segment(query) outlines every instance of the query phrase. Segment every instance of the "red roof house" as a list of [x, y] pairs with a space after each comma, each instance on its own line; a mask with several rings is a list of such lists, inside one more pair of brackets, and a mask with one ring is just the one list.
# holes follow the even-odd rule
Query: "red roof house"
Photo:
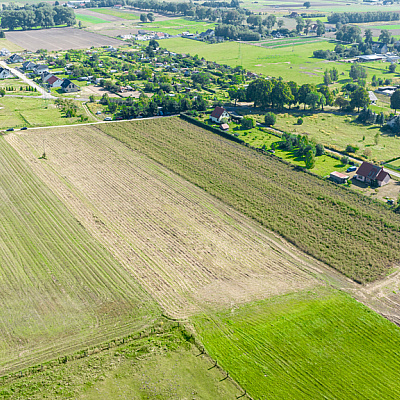
[[215, 122], [217, 123], [221, 123], [221, 120], [225, 118], [229, 118], [229, 113], [222, 107], [217, 106], [215, 108], [210, 116], [210, 119]]
[[360, 181], [367, 183], [375, 183], [375, 181], [378, 186], [382, 186], [386, 184], [390, 181], [390, 177], [389, 173], [385, 172], [383, 168], [375, 165], [368, 162], [363, 162], [356, 172], [354, 178]]

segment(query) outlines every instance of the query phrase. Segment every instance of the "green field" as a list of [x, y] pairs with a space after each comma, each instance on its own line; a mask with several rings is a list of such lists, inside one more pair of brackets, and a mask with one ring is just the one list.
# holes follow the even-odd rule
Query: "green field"
[[[61, 111], [55, 106], [53, 100], [46, 100], [38, 98], [29, 98], [23, 97], [19, 98], [7, 97], [0, 98], [0, 128], [1, 129], [5, 129], [11, 127], [18, 128], [26, 126], [28, 127], [62, 125], [73, 124], [79, 122], [79, 117], [66, 118], [62, 115]], [[77, 102], [78, 108], [78, 115], [86, 115], [81, 102]], [[40, 93], [36, 93], [36, 95], [40, 95]]]
[[284, 399], [398, 399], [400, 328], [343, 293], [325, 288], [317, 290], [277, 297], [264, 301], [235, 307], [226, 311], [204, 315], [193, 318], [194, 325], [207, 350], [253, 398]]
[[400, 217], [381, 204], [359, 194], [297, 170], [270, 156], [262, 155], [181, 120], [177, 118], [165, 120], [139, 121], [99, 126], [103, 131], [127, 144], [131, 148], [139, 150], [218, 198], [261, 223], [266, 227], [283, 236], [302, 250], [353, 278], [363, 282], [374, 280], [387, 274], [393, 263], [397, 261], [400, 248]]
[[11, 52], [18, 52], [23, 51], [23, 48], [6, 39], [2, 38], [0, 38], [0, 48], [5, 48], [9, 50]]
[[[289, 45], [278, 48], [268, 48], [235, 42], [228, 42], [212, 44], [181, 38], [174, 38], [162, 41], [162, 46], [171, 51], [204, 57], [205, 59], [234, 67], [241, 66], [250, 71], [268, 76], [280, 77], [288, 81], [293, 80], [300, 84], [307, 83], [321, 84], [323, 80], [323, 74], [326, 69], [337, 68], [340, 78], [339, 83], [351, 82], [348, 74], [351, 64], [317, 59], [311, 56], [316, 49], [333, 50], [335, 46], [335, 42], [322, 41], [318, 43], [309, 43], [294, 46]], [[387, 63], [379, 62], [365, 64], [368, 75], [367, 79], [370, 80], [374, 74], [379, 78], [393, 78], [393, 74], [387, 74]]]
[[107, 23], [108, 21], [92, 16], [77, 14], [76, 12], [75, 16], [77, 21], [81, 21], [87, 23], [94, 24]]
[[128, 12], [124, 12], [116, 10], [109, 8], [102, 8], [94, 9], [94, 8], [90, 10], [101, 14], [114, 16], [117, 17], [128, 20], [139, 20], [139, 15]]
[[93, 354], [88, 357], [62, 364], [46, 365], [44, 371], [31, 376], [6, 380], [1, 386], [0, 397], [8, 400], [21, 399], [41, 399], [45, 398], [58, 399], [70, 398], [83, 400], [114, 399], [196, 399], [223, 400], [234, 399], [244, 392], [229, 379], [224, 379], [225, 374], [217, 368], [212, 368], [213, 362], [207, 356], [199, 354], [199, 350], [188, 342], [186, 335], [179, 329], [164, 326], [169, 322], [163, 321], [164, 327], [161, 331], [159, 324], [155, 326], [155, 332], [143, 338], [134, 339], [131, 343]]
[[[0, 138], [1, 183], [0, 232], [1, 251], [0, 256], [0, 297], [2, 306], [0, 312], [0, 374], [25, 367], [103, 341], [132, 333], [151, 322], [160, 312], [157, 306], [113, 257], [95, 240], [90, 236], [80, 223], [42, 182], [34, 174], [5, 140]], [[36, 162], [46, 163], [45, 159]]]

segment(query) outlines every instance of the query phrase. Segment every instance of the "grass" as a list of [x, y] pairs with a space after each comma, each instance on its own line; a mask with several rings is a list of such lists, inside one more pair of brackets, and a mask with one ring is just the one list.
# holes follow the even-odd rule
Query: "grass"
[[[177, 53], [186, 53], [203, 57], [208, 60], [235, 67], [239, 65], [250, 71], [268, 76], [281, 77], [288, 81], [292, 80], [301, 84], [306, 83], [323, 84], [323, 74], [326, 69], [337, 68], [339, 75], [341, 84], [350, 82], [349, 77], [350, 64], [316, 59], [311, 56], [316, 49], [333, 50], [335, 46], [335, 42], [322, 41], [318, 43], [307, 43], [294, 46], [290, 45], [277, 48], [268, 48], [235, 42], [228, 42], [212, 44], [181, 38], [174, 38], [162, 41], [162, 46]], [[388, 76], [386, 68], [388, 63], [375, 62], [365, 65], [370, 80], [373, 75], [386, 79]]]
[[0, 48], [5, 48], [9, 50], [11, 52], [19, 52], [25, 49], [23, 49], [23, 48], [6, 39], [2, 38], [0, 40]]
[[399, 360], [398, 353], [400, 342], [400, 328], [343, 293], [325, 288], [312, 291], [298, 293], [240, 306], [214, 314], [202, 315], [193, 318], [194, 325], [207, 350], [253, 398], [284, 399], [354, 399], [366, 398], [393, 399], [397, 398]]
[[[44, 361], [105, 340], [132, 333], [150, 322], [160, 312], [157, 306], [115, 259], [85, 230], [81, 224], [43, 183], [22, 160], [12, 147], [1, 136], [0, 141], [0, 159], [2, 167], [2, 182], [0, 216], [2, 223], [0, 227], [0, 300], [2, 304], [0, 311], [0, 374]], [[43, 142], [41, 148], [37, 150], [42, 154]], [[36, 160], [46, 164], [46, 160]]]
[[[79, 122], [79, 117], [65, 118], [60, 111], [54, 104], [53, 100], [47, 100], [35, 98], [22, 98], [7, 97], [7, 96], [0, 99], [0, 107], [4, 107], [0, 111], [0, 129], [3, 129], [11, 127], [18, 128], [25, 126], [29, 127], [42, 126], [64, 125], [73, 124]], [[78, 114], [86, 115], [79, 101], [77, 102], [78, 108]]]
[[352, 278], [364, 282], [373, 280], [385, 275], [393, 263], [397, 261], [400, 248], [399, 238], [400, 218], [384, 206], [362, 195], [330, 183], [300, 171], [277, 160], [271, 156], [262, 155], [176, 118], [177, 119], [130, 122], [106, 125], [99, 127], [105, 132], [149, 156], [200, 187], [284, 237], [301, 249]]
[[34, 375], [6, 380], [1, 386], [0, 397], [9, 400], [26, 398], [77, 399], [117, 399], [121, 398], [140, 399], [175, 399], [180, 398], [223, 399], [232, 399], [243, 393], [230, 379], [224, 380], [225, 375], [218, 368], [212, 368], [212, 362], [206, 355], [199, 355], [199, 351], [188, 340], [188, 336], [182, 328], [177, 328], [166, 321], [156, 323], [153, 333], [146, 334], [142, 339], [137, 338], [128, 344], [93, 354], [88, 357], [62, 364], [56, 364], [50, 367], [45, 364], [45, 370]]
[[96, 24], [107, 23], [108, 21], [92, 16], [77, 14], [76, 12], [75, 16], [77, 21], [81, 21], [85, 23]]
[[99, 8], [95, 9], [90, 10], [101, 14], [114, 16], [117, 17], [127, 20], [139, 20], [139, 16], [136, 14], [131, 13], [127, 12], [119, 11], [113, 9], [107, 8]]

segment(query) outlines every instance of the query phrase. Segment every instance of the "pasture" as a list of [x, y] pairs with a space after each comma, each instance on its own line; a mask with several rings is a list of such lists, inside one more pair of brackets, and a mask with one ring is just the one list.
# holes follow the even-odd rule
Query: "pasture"
[[21, 31], [10, 31], [6, 32], [6, 38], [11, 42], [26, 50], [35, 51], [41, 49], [46, 49], [50, 51], [57, 50], [80, 49], [89, 48], [93, 46], [98, 47], [109, 45], [117, 47], [123, 44], [123, 42], [118, 40], [95, 33], [69, 27], [65, 28], [55, 28], [39, 30]]
[[221, 200], [259, 222], [264, 226], [281, 235], [302, 250], [352, 278], [362, 282], [372, 281], [385, 276], [399, 259], [400, 244], [399, 239], [400, 217], [378, 202], [352, 191], [303, 172], [276, 159], [272, 156], [259, 154], [252, 150], [176, 118], [100, 125], [100, 129], [121, 141], [131, 148], [140, 151]]
[[[316, 269], [315, 262], [293, 247], [281, 242], [271, 233], [261, 229], [259, 225], [141, 153], [142, 142], [130, 148], [100, 131], [101, 125], [70, 128], [59, 128], [33, 131], [6, 137], [9, 141], [34, 171], [67, 205], [75, 216], [95, 238], [99, 240], [158, 302], [167, 314], [176, 317], [184, 317], [199, 311], [205, 306], [224, 306], [234, 302], [243, 302], [313, 287], [322, 283], [308, 272]], [[175, 129], [180, 120], [174, 118], [155, 125], [159, 129]], [[139, 136], [143, 126], [149, 134], [155, 126], [138, 123], [131, 126]], [[119, 123], [101, 127], [124, 132], [130, 125]], [[45, 140], [47, 159], [45, 163], [37, 163]], [[155, 131], [154, 144], [158, 143], [160, 131]]]
[[398, 399], [399, 362], [398, 351], [400, 343], [400, 329], [395, 325], [343, 293], [325, 288], [320, 289], [281, 296], [251, 304], [236, 306], [228, 310], [196, 316], [191, 318], [196, 330], [209, 353], [254, 398], [283, 399], [358, 399], [362, 398], [377, 399]]
[[107, 23], [107, 21], [106, 20], [89, 15], [79, 14], [76, 13], [76, 20], [84, 23], [93, 24], [98, 24]]
[[[19, 369], [107, 340], [134, 332], [150, 323], [160, 312], [158, 307], [105, 248], [89, 235], [82, 225], [68, 210], [53, 193], [32, 171], [9, 144], [1, 136], [0, 141], [0, 156], [2, 168], [0, 217], [2, 221], [0, 232], [1, 253], [0, 258], [0, 295], [2, 306], [0, 312], [0, 375]], [[45, 164], [47, 160], [39, 160], [37, 156], [34, 162]], [[37, 150], [43, 154], [43, 147]]]
[[91, 10], [92, 12], [108, 16], [117, 17], [113, 19], [115, 20], [119, 19], [132, 20], [139, 20], [139, 15], [129, 12], [125, 11], [121, 11], [110, 8], [96, 8], [98, 9], [93, 9]]

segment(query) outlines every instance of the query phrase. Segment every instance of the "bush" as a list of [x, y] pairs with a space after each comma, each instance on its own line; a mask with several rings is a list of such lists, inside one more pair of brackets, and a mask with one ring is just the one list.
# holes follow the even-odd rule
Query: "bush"
[[302, 125], [303, 124], [303, 120], [301, 117], [297, 119], [297, 123], [298, 125]]
[[270, 112], [268, 112], [265, 116], [264, 123], [265, 121], [265, 125], [270, 126], [274, 125], [276, 122], [276, 115], [274, 113]]
[[348, 153], [355, 153], [357, 152], [359, 148], [357, 146], [353, 145], [350, 145], [350, 144], [346, 146], [345, 152]]
[[341, 158], [341, 162], [343, 165], [347, 165], [349, 161], [349, 157], [347, 156], [342, 156]]
[[315, 147], [316, 153], [316, 157], [321, 156], [325, 154], [325, 150], [323, 145], [319, 143], [318, 144], [317, 143]]
[[255, 122], [252, 118], [246, 117], [242, 119], [241, 124], [242, 129], [250, 129], [256, 126]]

